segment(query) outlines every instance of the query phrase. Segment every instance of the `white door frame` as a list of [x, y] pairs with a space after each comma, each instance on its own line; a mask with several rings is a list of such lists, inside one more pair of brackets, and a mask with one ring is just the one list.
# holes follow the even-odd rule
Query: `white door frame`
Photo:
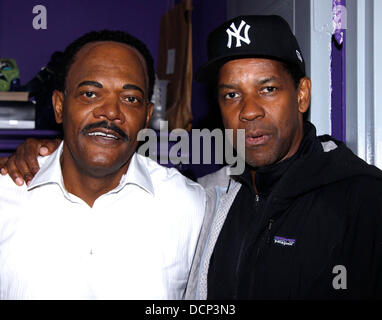
[[382, 26], [382, 19], [377, 15], [382, 13], [382, 2], [379, 0], [347, 0], [346, 7], [347, 7], [346, 64], [346, 141], [348, 146], [360, 157], [369, 163], [382, 168], [382, 77], [382, 65], [379, 58], [382, 54], [382, 42], [381, 38]]

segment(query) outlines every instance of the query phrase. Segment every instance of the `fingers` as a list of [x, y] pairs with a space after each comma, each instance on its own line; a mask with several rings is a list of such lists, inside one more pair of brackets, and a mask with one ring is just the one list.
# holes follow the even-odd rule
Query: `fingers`
[[[23, 143], [19, 145], [16, 151], [14, 162], [21, 174], [23, 179], [29, 184], [30, 180], [32, 180], [34, 176], [39, 170], [38, 157], [40, 153], [41, 145], [42, 147], [47, 140], [37, 140], [33, 138], [29, 138]], [[10, 158], [9, 162], [12, 160]]]
[[6, 175], [8, 173], [7, 169], [6, 164], [8, 160], [8, 157], [0, 157], [0, 171], [2, 175]]
[[8, 170], [9, 175], [17, 185], [22, 185], [25, 181], [28, 185], [38, 171], [39, 169], [39, 165], [37, 159], [39, 155], [39, 151], [45, 140], [37, 140], [33, 138], [29, 138], [17, 147], [15, 154], [9, 157], [7, 164]]
[[39, 155], [44, 156], [48, 155], [55, 151], [59, 145], [61, 141], [60, 139], [45, 140], [37, 140], [33, 138], [29, 138], [17, 147], [16, 152], [8, 158], [0, 158], [0, 168], [3, 167], [1, 171], [2, 174], [9, 174], [12, 179], [17, 185], [22, 185], [25, 181], [27, 186], [39, 170], [38, 157]]
[[54, 152], [58, 147], [62, 140], [57, 138], [58, 139], [45, 140], [41, 140], [41, 145], [39, 150], [39, 154], [42, 156], [46, 156]]
[[[7, 172], [12, 179], [16, 184], [20, 186], [24, 184], [25, 181], [23, 175], [16, 164], [16, 158], [15, 153], [8, 158], [8, 161], [6, 165], [7, 167]], [[23, 168], [24, 171], [27, 169]]]
[[[58, 147], [61, 141], [60, 139], [47, 139], [37, 140], [31, 137], [18, 147], [16, 151], [16, 156], [14, 160], [16, 166], [21, 174], [23, 179], [28, 185], [35, 175], [39, 171], [38, 156], [46, 156], [50, 154], [55, 151]], [[16, 175], [17, 173], [15, 170], [14, 172]]]

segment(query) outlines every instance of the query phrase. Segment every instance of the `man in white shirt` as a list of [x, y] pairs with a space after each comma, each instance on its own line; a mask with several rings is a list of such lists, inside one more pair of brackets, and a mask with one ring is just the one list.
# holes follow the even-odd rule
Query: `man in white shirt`
[[205, 193], [199, 185], [187, 179], [174, 169], [166, 169], [148, 158], [136, 154], [138, 132], [148, 124], [152, 110], [151, 98], [154, 80], [154, 71], [152, 57], [143, 43], [126, 33], [110, 31], [88, 33], [72, 43], [64, 52], [63, 80], [52, 96], [56, 121], [63, 124], [64, 139], [59, 148], [50, 156], [38, 159], [41, 169], [30, 183], [21, 187], [15, 185], [9, 176], [0, 176], [0, 299], [181, 299], [184, 293], [205, 209]]

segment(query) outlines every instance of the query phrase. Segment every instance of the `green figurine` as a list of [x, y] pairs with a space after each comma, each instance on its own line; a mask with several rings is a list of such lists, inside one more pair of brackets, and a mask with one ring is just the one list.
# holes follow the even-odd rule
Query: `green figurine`
[[12, 83], [19, 81], [19, 70], [15, 60], [14, 59], [0, 58], [0, 91], [8, 91], [11, 89]]

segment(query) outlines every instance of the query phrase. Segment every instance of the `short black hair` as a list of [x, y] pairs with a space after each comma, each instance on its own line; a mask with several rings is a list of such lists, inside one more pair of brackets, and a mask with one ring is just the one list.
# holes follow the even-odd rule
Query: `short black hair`
[[304, 76], [305, 78], [305, 74], [303, 74], [300, 70], [298, 66], [290, 63], [284, 62], [282, 62], [282, 65], [286, 72], [291, 76], [294, 83], [295, 88], [297, 89], [299, 85], [300, 81]]
[[143, 57], [145, 61], [148, 75], [148, 97], [151, 101], [155, 80], [155, 72], [153, 58], [150, 52], [144, 43], [140, 40], [126, 32], [122, 31], [105, 30], [93, 31], [85, 34], [67, 46], [63, 54], [62, 62], [59, 74], [56, 80], [56, 89], [62, 92], [65, 92], [66, 80], [68, 72], [75, 60], [76, 55], [82, 47], [89, 43], [105, 41], [111, 41], [125, 44], [137, 50]]
[[[304, 77], [306, 77], [306, 74], [302, 73], [296, 65], [290, 63], [282, 62], [282, 65], [284, 69], [291, 77], [293, 81], [295, 89], [297, 90], [299, 86], [300, 80]], [[310, 118], [310, 107], [303, 115], [303, 120], [306, 121]]]

